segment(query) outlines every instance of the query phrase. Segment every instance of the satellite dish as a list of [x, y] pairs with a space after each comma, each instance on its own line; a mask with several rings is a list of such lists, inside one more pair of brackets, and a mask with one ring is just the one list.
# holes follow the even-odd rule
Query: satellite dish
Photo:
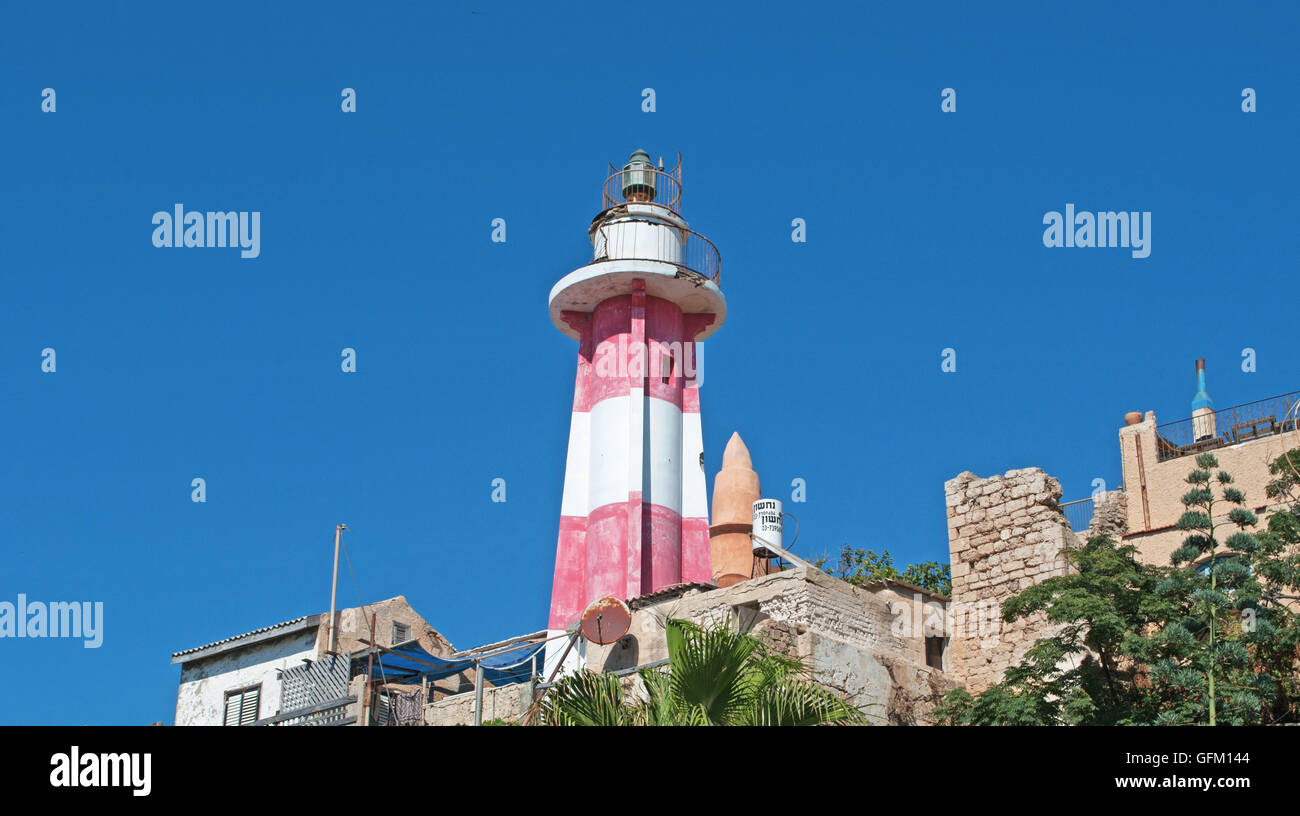
[[584, 611], [580, 619], [580, 630], [585, 638], [590, 642], [601, 645], [607, 645], [618, 641], [629, 631], [631, 623], [631, 611], [625, 602], [615, 597], [605, 597], [591, 603]]

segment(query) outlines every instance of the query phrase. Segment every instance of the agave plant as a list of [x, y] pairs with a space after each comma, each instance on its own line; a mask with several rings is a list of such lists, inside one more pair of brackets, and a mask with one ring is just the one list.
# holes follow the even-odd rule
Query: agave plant
[[640, 671], [641, 691], [627, 692], [618, 677], [582, 670], [560, 680], [540, 703], [540, 722], [553, 725], [789, 725], [866, 724], [861, 711], [809, 680], [805, 662], [775, 652], [760, 638], [727, 624], [700, 626], [685, 620], [670, 619], [665, 623], [669, 661], [666, 667]]

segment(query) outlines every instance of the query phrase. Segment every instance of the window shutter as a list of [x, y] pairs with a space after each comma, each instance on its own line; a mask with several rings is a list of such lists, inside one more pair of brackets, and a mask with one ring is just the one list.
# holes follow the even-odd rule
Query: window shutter
[[254, 722], [258, 719], [260, 704], [260, 687], [246, 691], [242, 696], [243, 697], [240, 714], [240, 724], [242, 725]]
[[225, 713], [223, 725], [228, 726], [238, 725], [239, 719], [239, 710], [241, 695], [227, 693], [225, 703]]
[[392, 645], [400, 644], [410, 640], [410, 630], [407, 624], [394, 622], [392, 628]]
[[225, 708], [223, 724], [227, 726], [235, 726], [244, 725], [254, 722], [258, 719], [260, 707], [260, 686], [228, 692], [225, 699]]

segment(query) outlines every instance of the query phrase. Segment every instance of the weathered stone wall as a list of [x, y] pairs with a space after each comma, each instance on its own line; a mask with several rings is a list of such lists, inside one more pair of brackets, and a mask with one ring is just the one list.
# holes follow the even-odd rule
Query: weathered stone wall
[[[452, 654], [455, 650], [450, 643], [413, 609], [405, 597], [399, 596], [361, 607], [343, 609], [336, 612], [338, 619], [337, 643], [339, 652], [349, 652], [364, 649], [370, 645], [371, 632], [370, 628], [373, 620], [376, 638], [381, 645], [392, 646], [393, 623], [406, 624], [411, 638], [418, 640], [421, 646], [434, 655], [444, 656]], [[320, 628], [319, 643], [321, 654], [328, 646], [328, 614], [324, 614]]]
[[809, 631], [838, 640], [856, 648], [864, 648], [924, 662], [924, 646], [893, 632], [893, 613], [878, 593], [855, 587], [815, 569], [798, 568], [752, 579], [724, 588], [705, 592], [695, 589], [635, 609], [628, 639], [605, 647], [587, 645], [586, 664], [594, 670], [605, 671], [634, 667], [667, 657], [663, 620], [672, 617], [701, 622], [739, 622], [761, 635], [763, 625], [770, 620], [788, 624], [801, 634]]
[[1088, 538], [1104, 535], [1109, 536], [1118, 543], [1128, 530], [1127, 495], [1122, 491], [1101, 492], [1094, 500], [1093, 514], [1089, 525]]
[[945, 483], [951, 565], [953, 583], [950, 676], [961, 680], [973, 694], [999, 682], [1006, 668], [1017, 663], [1035, 640], [1052, 634], [1042, 613], [1008, 624], [1000, 620], [1000, 604], [1023, 589], [1052, 576], [1066, 574], [1067, 564], [1062, 551], [1079, 543], [1057, 505], [1061, 495], [1061, 484], [1039, 468], [1026, 468], [982, 479], [967, 471]]
[[[500, 720], [514, 723], [522, 720], [533, 700], [534, 683], [527, 682], [497, 687], [485, 687], [483, 695], [483, 721]], [[470, 691], [443, 698], [425, 706], [424, 713], [425, 724], [435, 726], [458, 725], [473, 725], [475, 693]]]
[[[797, 568], [744, 581], [726, 588], [710, 589], [688, 586], [633, 603], [633, 618], [627, 636], [605, 647], [582, 641], [584, 664], [593, 671], [616, 671], [650, 664], [668, 657], [664, 622], [671, 617], [703, 623], [723, 622], [741, 625], [769, 643], [776, 651], [803, 659], [810, 667], [812, 680], [841, 695], [863, 710], [872, 721], [883, 724], [928, 724], [931, 709], [954, 684], [941, 669], [926, 666], [922, 630], [899, 624], [902, 606], [912, 600], [897, 589], [866, 589], [853, 586], [812, 568]], [[484, 690], [484, 719], [521, 720], [533, 698], [533, 684], [522, 684]], [[443, 698], [425, 706], [425, 723], [431, 725], [472, 724], [474, 693], [470, 691]], [[632, 674], [623, 680], [630, 691], [638, 688], [638, 679]]]
[[699, 622], [732, 622], [746, 627], [781, 652], [807, 661], [814, 681], [844, 696], [879, 724], [926, 724], [932, 707], [953, 684], [942, 670], [926, 666], [924, 639], [919, 629], [899, 625], [899, 593], [858, 588], [815, 569], [800, 568], [751, 579], [726, 588], [707, 591], [692, 589], [635, 610], [628, 637], [606, 647], [587, 645], [587, 667], [597, 671], [611, 671], [654, 662], [667, 657], [664, 623], [669, 616]]

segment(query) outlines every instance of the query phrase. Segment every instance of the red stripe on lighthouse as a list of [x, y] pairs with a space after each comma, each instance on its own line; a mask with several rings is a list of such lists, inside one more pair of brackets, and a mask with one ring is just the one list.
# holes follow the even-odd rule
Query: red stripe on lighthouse
[[699, 390], [695, 387], [688, 387], [683, 389], [681, 405], [683, 413], [691, 413], [698, 414], [700, 411]]
[[582, 603], [583, 607], [591, 601], [610, 596], [626, 599], [627, 586], [625, 556], [629, 509], [628, 502], [608, 504], [592, 510], [588, 515], [585, 557], [585, 596]]
[[681, 581], [708, 584], [712, 583], [712, 566], [709, 533], [709, 522], [707, 518], [683, 518], [681, 522], [681, 551], [682, 555], [681, 574]]
[[580, 333], [579, 351], [575, 381], [573, 408], [574, 412], [586, 412], [590, 410], [593, 348], [591, 314], [567, 311], [562, 314], [564, 321]]
[[586, 605], [585, 597], [586, 543], [587, 517], [561, 516], [548, 629], [563, 630], [579, 618]]
[[643, 580], [638, 594], [643, 594], [682, 582], [682, 518], [675, 511], [657, 504], [645, 503], [643, 507], [643, 533], [648, 549], [647, 557], [648, 567], [643, 574]]
[[610, 298], [598, 304], [591, 316], [590, 325], [590, 341], [592, 345], [592, 372], [589, 403], [594, 404], [608, 398], [626, 395], [629, 389], [629, 365], [632, 300], [631, 296], [623, 295]]

